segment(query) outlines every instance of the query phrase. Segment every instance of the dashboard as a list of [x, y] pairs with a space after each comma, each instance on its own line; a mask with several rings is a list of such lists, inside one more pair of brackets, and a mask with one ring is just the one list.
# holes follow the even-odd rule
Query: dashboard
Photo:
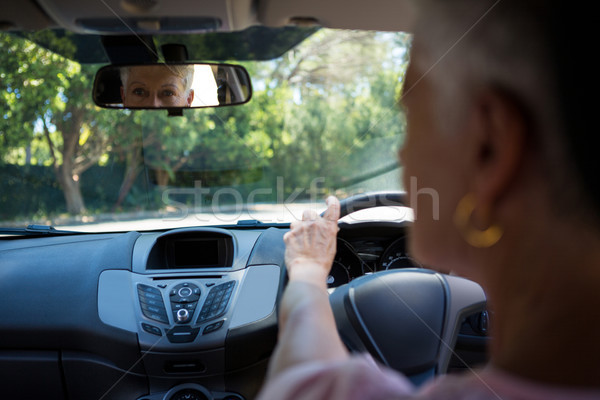
[[418, 268], [422, 266], [409, 255], [407, 248], [405, 226], [396, 223], [370, 222], [365, 222], [358, 224], [340, 224], [340, 230], [337, 243], [337, 251], [328, 280], [328, 287], [334, 288], [347, 283], [358, 277], [380, 271], [403, 268]]
[[[285, 283], [283, 234], [289, 229], [285, 227], [236, 227], [190, 228], [156, 232], [137, 232], [69, 235], [31, 238], [13, 238], [0, 241], [0, 288], [4, 298], [0, 311], [0, 379], [3, 394], [9, 398], [175, 400], [181, 399], [238, 400], [252, 399], [260, 388], [277, 336], [277, 302]], [[406, 226], [401, 223], [365, 222], [350, 224], [340, 223], [337, 252], [328, 284], [332, 290], [361, 276], [384, 270], [417, 266], [406, 250]]]

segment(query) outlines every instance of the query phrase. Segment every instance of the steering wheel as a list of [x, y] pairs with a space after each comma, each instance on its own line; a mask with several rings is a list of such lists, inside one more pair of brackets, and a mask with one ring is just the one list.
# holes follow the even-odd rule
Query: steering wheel
[[354, 212], [369, 208], [385, 206], [408, 206], [405, 192], [395, 191], [380, 191], [376, 192], [371, 192], [355, 195], [340, 201], [340, 218], [341, 218]]
[[400, 269], [378, 272], [358, 278], [345, 285], [338, 287], [329, 297], [340, 336], [350, 351], [368, 352], [380, 362], [405, 374], [417, 385], [437, 374], [445, 373], [449, 364], [462, 320], [473, 313], [484, 311], [486, 302], [485, 294], [480, 286], [474, 282], [459, 277], [446, 275], [423, 269]]
[[[482, 288], [476, 283], [466, 279], [425, 269], [396, 269], [365, 275], [335, 289], [329, 297], [340, 337], [350, 351], [368, 352], [380, 362], [407, 375], [415, 384], [419, 385], [433, 376], [447, 371], [461, 323], [467, 316], [485, 310], [486, 297]], [[406, 206], [406, 195], [402, 192], [374, 192], [351, 197], [340, 202], [342, 217], [352, 212], [376, 206]], [[281, 283], [286, 282], [287, 274]]]

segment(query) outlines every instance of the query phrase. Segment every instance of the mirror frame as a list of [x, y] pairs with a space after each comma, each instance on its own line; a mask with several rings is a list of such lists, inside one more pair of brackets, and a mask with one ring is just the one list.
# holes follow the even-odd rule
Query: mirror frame
[[[184, 62], [177, 62], [175, 63], [155, 63], [133, 64], [112, 64], [101, 67], [97, 72], [94, 81], [92, 93], [94, 104], [101, 108], [110, 109], [152, 110], [169, 110], [170, 113], [174, 111], [188, 109], [211, 108], [239, 105], [245, 104], [251, 100], [253, 92], [251, 80], [246, 68], [240, 65], [224, 63], [206, 63]], [[230, 68], [238, 72], [236, 79], [240, 78], [238, 74], [242, 74], [244, 82], [237, 85], [244, 90], [246, 96], [243, 101], [238, 101], [229, 103], [225, 103], [202, 105], [180, 106], [170, 107], [124, 106], [121, 91], [122, 86], [120, 70], [122, 68], [159, 66], [186, 66], [185, 65], [218, 67]], [[172, 115], [180, 115], [180, 113], [175, 113]]]

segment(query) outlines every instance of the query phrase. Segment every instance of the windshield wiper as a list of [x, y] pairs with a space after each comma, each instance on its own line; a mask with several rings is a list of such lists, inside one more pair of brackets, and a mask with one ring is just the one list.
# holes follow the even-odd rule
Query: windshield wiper
[[24, 228], [0, 228], [0, 235], [27, 236], [53, 236], [74, 234], [78, 234], [81, 232], [62, 230], [56, 230], [53, 226], [47, 225], [42, 225], [32, 224]]

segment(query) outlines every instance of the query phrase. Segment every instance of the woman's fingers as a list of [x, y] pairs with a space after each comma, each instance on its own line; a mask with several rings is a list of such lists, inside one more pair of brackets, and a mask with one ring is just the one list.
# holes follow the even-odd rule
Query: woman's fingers
[[286, 261], [289, 266], [300, 260], [302, 264], [311, 263], [321, 265], [324, 270], [328, 271], [331, 265], [336, 249], [336, 236], [338, 228], [337, 221], [339, 217], [340, 209], [339, 201], [334, 197], [327, 198], [327, 209], [321, 218], [315, 210], [305, 210], [302, 215], [302, 220], [295, 220], [290, 226], [290, 231], [284, 235], [284, 241], [286, 244]]
[[304, 221], [313, 221], [317, 219], [319, 217], [316, 211], [312, 209], [308, 209], [303, 212], [302, 219]]
[[329, 196], [326, 200], [327, 208], [324, 213], [323, 218], [327, 220], [337, 222], [340, 216], [340, 203], [338, 199], [334, 196]]

